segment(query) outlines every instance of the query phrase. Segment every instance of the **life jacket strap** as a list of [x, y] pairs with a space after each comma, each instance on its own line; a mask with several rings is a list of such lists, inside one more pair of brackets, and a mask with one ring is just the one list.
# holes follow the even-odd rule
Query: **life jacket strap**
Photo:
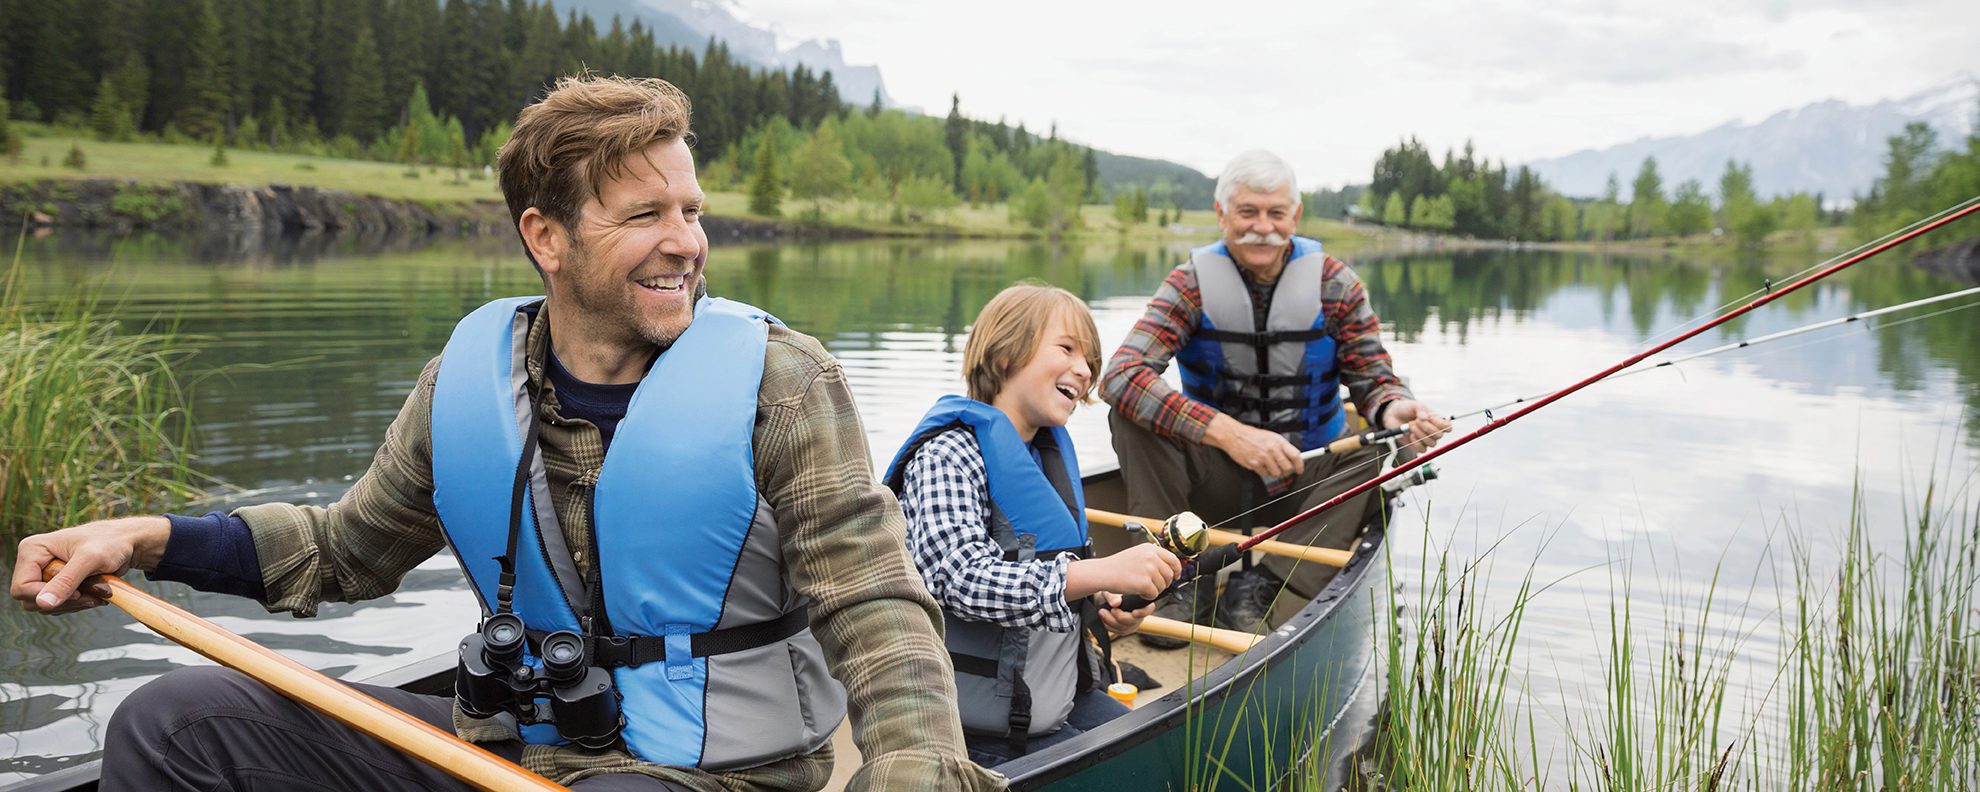
[[1311, 328], [1295, 330], [1271, 330], [1251, 332], [1239, 331], [1213, 327], [1204, 327], [1196, 329], [1194, 336], [1202, 339], [1261, 347], [1282, 343], [1303, 343], [1330, 337], [1331, 333], [1326, 328]]
[[[690, 635], [691, 657], [698, 658], [735, 653], [786, 640], [807, 628], [809, 624], [808, 608], [799, 608], [773, 620], [694, 634]], [[666, 636], [591, 636], [591, 665], [604, 668], [636, 667], [646, 663], [666, 661]], [[533, 650], [538, 645], [547, 632], [533, 629], [525, 633]]]

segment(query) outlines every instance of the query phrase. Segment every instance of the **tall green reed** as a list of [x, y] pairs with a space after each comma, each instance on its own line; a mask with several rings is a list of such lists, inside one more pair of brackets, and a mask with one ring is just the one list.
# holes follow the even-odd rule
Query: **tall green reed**
[[[1427, 536], [1412, 598], [1404, 602], [1393, 573], [1377, 644], [1388, 660], [1387, 699], [1362, 783], [1369, 788], [1403, 790], [1559, 789], [1582, 790], [1980, 790], [1980, 501], [1969, 482], [1951, 487], [1936, 478], [1902, 507], [1906, 536], [1899, 548], [1874, 544], [1861, 488], [1854, 494], [1846, 534], [1827, 555], [1806, 540], [1788, 539], [1786, 590], [1773, 617], [1781, 646], [1771, 659], [1741, 653], [1758, 629], [1721, 591], [1720, 569], [1691, 601], [1667, 600], [1657, 615], [1662, 637], [1649, 648], [1632, 564], [1614, 564], [1605, 635], [1588, 636], [1601, 649], [1603, 687], [1595, 701], [1538, 700], [1524, 681], [1527, 669], [1517, 639], [1529, 605], [1539, 593], [1530, 566], [1508, 604], [1485, 608], [1485, 562], [1457, 563], [1449, 550], [1432, 552]], [[1292, 786], [1317, 791], [1327, 768], [1309, 762]], [[1760, 683], [1744, 694], [1733, 694], [1737, 661]]]
[[18, 243], [0, 291], [0, 535], [10, 539], [110, 514], [155, 509], [196, 494], [189, 465], [190, 431], [186, 392], [173, 370], [189, 354], [173, 332], [127, 332], [118, 321], [105, 317], [93, 295], [75, 294], [49, 307], [25, 305], [20, 247]]

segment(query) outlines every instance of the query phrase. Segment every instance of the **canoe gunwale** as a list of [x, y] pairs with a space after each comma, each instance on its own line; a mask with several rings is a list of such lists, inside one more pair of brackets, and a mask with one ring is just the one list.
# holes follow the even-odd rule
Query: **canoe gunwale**
[[[1235, 687], [1292, 660], [1303, 643], [1337, 615], [1342, 604], [1353, 599], [1350, 594], [1363, 585], [1385, 539], [1386, 508], [1373, 517], [1357, 541], [1348, 563], [1313, 599], [1246, 653], [1218, 665], [1202, 677], [1176, 686], [1156, 700], [1087, 733], [995, 767], [1010, 779], [1013, 789], [1036, 788], [1098, 764], [1182, 726], [1192, 714], [1226, 700]], [[1328, 732], [1334, 728], [1361, 690], [1374, 667], [1364, 669], [1327, 721]], [[1107, 465], [1082, 476], [1086, 483], [1118, 474], [1117, 465]]]

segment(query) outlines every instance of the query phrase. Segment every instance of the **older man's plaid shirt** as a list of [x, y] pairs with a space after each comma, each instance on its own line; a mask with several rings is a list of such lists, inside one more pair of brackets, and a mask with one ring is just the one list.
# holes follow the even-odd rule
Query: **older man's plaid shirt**
[[[1178, 351], [1188, 344], [1201, 324], [1201, 293], [1193, 262], [1185, 262], [1171, 271], [1107, 365], [1100, 384], [1101, 396], [1113, 409], [1157, 434], [1199, 444], [1217, 410], [1171, 387], [1160, 378]], [[1354, 272], [1338, 259], [1327, 257], [1323, 264], [1322, 313], [1337, 345], [1339, 376], [1359, 410], [1373, 422], [1389, 402], [1412, 395], [1393, 372], [1391, 360], [1380, 339], [1380, 322], [1367, 300], [1364, 286]]]

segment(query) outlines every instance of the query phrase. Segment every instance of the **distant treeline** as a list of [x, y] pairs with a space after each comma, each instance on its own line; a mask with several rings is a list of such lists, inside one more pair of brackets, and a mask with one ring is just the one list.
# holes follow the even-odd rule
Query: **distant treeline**
[[822, 219], [826, 200], [854, 199], [869, 207], [891, 207], [890, 220], [903, 224], [967, 202], [973, 205], [1008, 202], [1013, 220], [1056, 233], [1080, 226], [1079, 206], [1098, 197], [1096, 152], [1058, 138], [1056, 128], [1042, 138], [1018, 126], [969, 119], [960, 113], [960, 97], [954, 97], [947, 119], [909, 115], [872, 104], [862, 111], [830, 115], [808, 130], [775, 116], [769, 119], [705, 168], [703, 183], [715, 189], [733, 187], [747, 190], [755, 214], [778, 215], [785, 196], [811, 203], [806, 215]]
[[[1964, 140], [1956, 141], [1951, 149], [1942, 148], [1936, 131], [1926, 123], [1914, 122], [1886, 141], [1885, 172], [1873, 185], [1868, 195], [1860, 199], [1850, 221], [1858, 239], [1872, 239], [1980, 195], [1980, 123]], [[1980, 236], [1980, 220], [1968, 218], [1947, 228], [1950, 232], [1937, 235], [1944, 240]]]
[[1387, 225], [1485, 238], [1537, 241], [1604, 241], [1690, 235], [1720, 229], [1747, 244], [1757, 244], [1779, 228], [1807, 234], [1823, 223], [1837, 218], [1824, 216], [1822, 195], [1802, 193], [1762, 200], [1754, 192], [1751, 165], [1729, 160], [1718, 184], [1716, 203], [1698, 180], [1687, 180], [1668, 193], [1654, 158], [1646, 158], [1631, 183], [1626, 202], [1617, 175], [1610, 176], [1604, 195], [1597, 199], [1575, 199], [1559, 195], [1525, 165], [1512, 172], [1503, 164], [1478, 156], [1468, 141], [1461, 155], [1447, 151], [1438, 165], [1422, 141], [1412, 138], [1384, 151], [1375, 165], [1370, 185], [1314, 193], [1308, 202], [1320, 216], [1346, 216]]
[[[483, 143], [556, 78], [587, 67], [596, 72], [664, 76], [695, 99], [695, 126], [702, 149], [718, 154], [767, 116], [808, 127], [842, 106], [831, 76], [798, 66], [786, 71], [759, 69], [732, 59], [725, 45], [711, 42], [701, 54], [655, 43], [653, 33], [636, 20], [627, 28], [615, 18], [603, 34], [589, 15], [560, 16], [551, 3], [527, 0], [181, 0], [0, 0], [0, 82], [15, 118], [89, 127], [111, 139], [143, 133], [174, 139], [287, 149], [316, 147], [328, 154], [401, 160], [407, 138], [434, 137], [431, 130], [404, 131], [419, 112], [412, 99], [421, 87], [441, 131], [456, 122], [461, 153], [493, 151]], [[444, 141], [422, 158], [445, 163], [449, 148]]]
[[698, 155], [715, 187], [753, 185], [761, 212], [775, 214], [784, 191], [814, 201], [848, 196], [891, 205], [899, 218], [959, 203], [1021, 202], [1012, 212], [1044, 229], [1077, 226], [1079, 204], [1102, 199], [1095, 151], [1025, 129], [962, 117], [957, 99], [946, 119], [907, 115], [872, 104], [856, 109], [842, 101], [829, 72], [760, 69], [738, 61], [722, 43], [711, 41], [701, 53], [656, 44], [654, 30], [614, 17], [604, 33], [588, 14], [559, 15], [552, 2], [506, 0], [0, 0], [0, 89], [0, 127], [8, 116], [82, 130], [113, 141], [143, 137], [460, 168], [490, 165], [515, 113], [561, 76], [579, 71], [661, 77], [681, 87], [692, 98]]

